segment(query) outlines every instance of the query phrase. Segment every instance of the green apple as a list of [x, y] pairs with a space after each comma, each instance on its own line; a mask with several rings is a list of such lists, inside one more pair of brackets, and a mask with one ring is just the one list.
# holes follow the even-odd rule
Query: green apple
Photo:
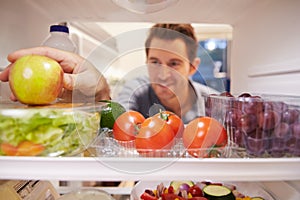
[[11, 89], [13, 93], [20, 102], [24, 104], [33, 105], [43, 105], [50, 104], [55, 101], [62, 89], [63, 85], [63, 71], [59, 63], [49, 57], [37, 55], [27, 55], [20, 58], [15, 62], [10, 70], [9, 77], [9, 84]]

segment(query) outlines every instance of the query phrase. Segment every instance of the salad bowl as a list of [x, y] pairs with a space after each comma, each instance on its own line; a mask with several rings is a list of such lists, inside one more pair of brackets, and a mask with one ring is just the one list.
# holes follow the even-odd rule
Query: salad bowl
[[92, 104], [78, 103], [74, 104], [70, 103], [58, 103], [47, 106], [29, 106], [11, 103], [7, 104], [0, 103], [0, 156], [73, 156], [78, 154], [85, 150], [94, 140], [96, 138], [100, 128], [101, 110], [104, 104], [105, 103], [96, 103]]

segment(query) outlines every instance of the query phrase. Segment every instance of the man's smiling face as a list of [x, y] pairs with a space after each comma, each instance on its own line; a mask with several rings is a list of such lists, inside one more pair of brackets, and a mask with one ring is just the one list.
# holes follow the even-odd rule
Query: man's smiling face
[[177, 98], [176, 94], [180, 93], [183, 90], [187, 89], [188, 79], [191, 74], [191, 70], [192, 66], [187, 58], [188, 58], [186, 46], [184, 42], [180, 39], [170, 40], [164, 40], [156, 38], [152, 38], [154, 39], [151, 41], [147, 59], [148, 69], [151, 84], [157, 96], [161, 99], [167, 100], [173, 98]]

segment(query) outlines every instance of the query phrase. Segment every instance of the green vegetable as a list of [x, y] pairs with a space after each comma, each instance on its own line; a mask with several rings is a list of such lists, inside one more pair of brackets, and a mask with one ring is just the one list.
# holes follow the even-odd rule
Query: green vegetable
[[126, 109], [120, 104], [116, 102], [108, 100], [104, 100], [100, 102], [104, 102], [107, 103], [105, 107], [101, 110], [101, 119], [100, 124], [101, 128], [107, 128], [112, 129], [115, 121], [120, 115], [126, 111]]
[[208, 185], [203, 188], [204, 197], [205, 197], [209, 200], [235, 200], [235, 197], [230, 189], [224, 186], [218, 185]]
[[[100, 116], [98, 112], [91, 113], [78, 110], [54, 109], [4, 109], [0, 111], [0, 143], [7, 143], [16, 146], [23, 141], [30, 141], [37, 144], [41, 144], [45, 147], [45, 151], [42, 154], [42, 156], [48, 156], [71, 155], [77, 154], [89, 145], [96, 136], [99, 129]], [[0, 156], [4, 153], [0, 151]]]

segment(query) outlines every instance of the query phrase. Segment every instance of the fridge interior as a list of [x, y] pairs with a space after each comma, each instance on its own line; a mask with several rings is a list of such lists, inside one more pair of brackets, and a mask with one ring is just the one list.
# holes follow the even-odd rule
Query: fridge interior
[[[119, 55], [118, 49], [114, 49], [114, 43], [102, 46], [103, 51], [93, 51], [108, 40], [114, 42], [114, 36], [100, 25], [119, 23], [129, 27], [129, 24], [142, 24], [146, 26], [156, 22], [172, 22], [216, 25], [225, 35], [230, 42], [229, 66], [228, 75], [230, 79], [230, 91], [234, 94], [239, 94], [243, 92], [286, 95], [300, 95], [299, 83], [300, 63], [300, 26], [298, 25], [300, 2], [296, 0], [281, 1], [277, 0], [247, 0], [243, 1], [225, 0], [221, 1], [201, 0], [178, 0], [173, 4], [157, 12], [143, 13], [136, 13], [120, 7], [110, 0], [99, 1], [91, 0], [82, 1], [78, 0], [48, 0], [42, 1], [36, 0], [14, 1], [5, 0], [0, 2], [0, 21], [2, 28], [0, 35], [0, 65], [2, 69], [8, 64], [7, 55], [17, 49], [39, 46], [48, 34], [49, 26], [60, 22], [68, 22], [73, 39], [79, 47], [79, 54], [88, 57], [101, 64], [105, 59], [110, 60]], [[299, 172], [300, 162], [299, 158], [258, 159], [174, 159], [151, 159], [129, 158], [116, 159], [112, 158], [82, 157], [48, 158], [1, 157], [1, 179], [29, 179], [50, 180], [54, 182], [64, 180], [72, 182], [70, 190], [79, 187], [82, 181], [135, 181], [139, 180], [150, 181], [205, 179], [225, 181], [258, 182], [277, 199], [300, 199], [300, 176]], [[109, 192], [118, 194], [123, 193], [129, 194], [132, 187], [124, 188], [107, 188]], [[5, 84], [1, 83], [1, 98], [8, 98]], [[135, 173], [144, 168], [149, 165], [148, 173]], [[110, 67], [98, 69], [109, 74], [106, 70]], [[137, 62], [144, 62], [142, 56]]]

